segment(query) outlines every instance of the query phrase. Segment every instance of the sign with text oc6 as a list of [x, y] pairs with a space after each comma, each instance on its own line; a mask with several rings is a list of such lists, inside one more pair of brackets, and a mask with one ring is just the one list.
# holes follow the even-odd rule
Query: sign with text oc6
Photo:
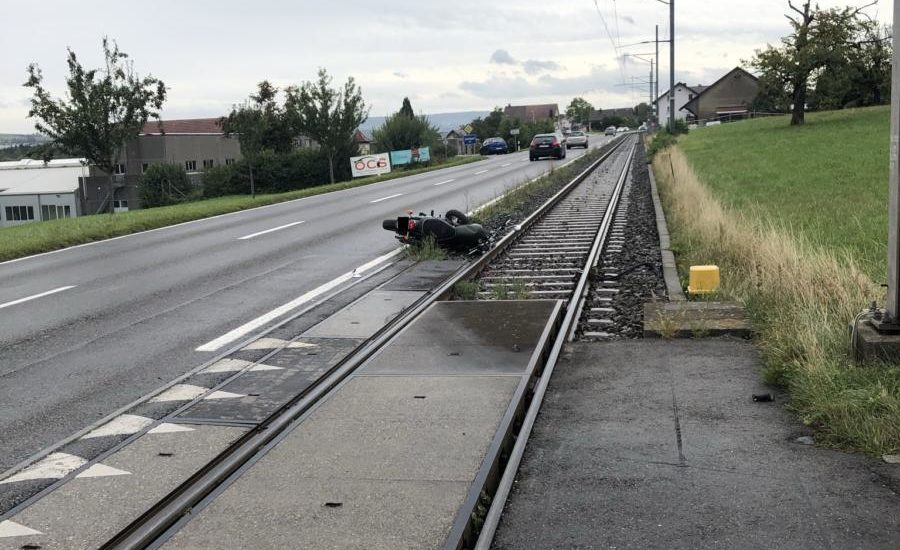
[[384, 174], [391, 172], [391, 165], [388, 153], [381, 153], [359, 156], [350, 158], [351, 169], [353, 177], [357, 177]]

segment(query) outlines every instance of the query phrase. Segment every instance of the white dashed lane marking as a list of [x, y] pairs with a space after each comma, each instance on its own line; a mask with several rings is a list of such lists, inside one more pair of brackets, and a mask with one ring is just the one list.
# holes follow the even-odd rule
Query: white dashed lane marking
[[255, 237], [273, 232], [284, 229], [301, 224], [305, 223], [305, 221], [297, 221], [273, 228], [246, 235], [238, 238], [238, 240], [244, 240], [251, 239]]
[[44, 534], [39, 531], [27, 527], [9, 520], [0, 522], [0, 538], [19, 537], [33, 535], [39, 535]]
[[449, 179], [447, 180], [433, 184], [435, 186], [440, 186], [455, 181], [455, 179]]
[[100, 437], [119, 435], [129, 435], [141, 431], [151, 425], [154, 421], [149, 418], [141, 416], [128, 414], [123, 414], [113, 419], [109, 422], [93, 430], [82, 437], [82, 439], [88, 439]]
[[502, 164], [501, 167], [507, 167], [511, 165], [513, 163], [504, 163], [506, 164]]
[[401, 196], [405, 195], [402, 193], [398, 193], [396, 194], [384, 197], [370, 201], [370, 203], [376, 203]]
[[24, 469], [18, 473], [1, 481], [0, 484], [12, 483], [21, 481], [41, 479], [61, 479], [73, 471], [81, 467], [87, 463], [85, 459], [80, 457], [64, 453], [52, 453], [34, 464]]
[[486, 170], [483, 170], [475, 172], [474, 173], [473, 175], [478, 175], [483, 174], [488, 172], [490, 170], [484, 169]]
[[1, 304], [0, 305], [0, 309], [9, 307], [33, 300], [68, 290], [75, 287], [77, 285], [68, 285], [37, 294], [26, 297]]

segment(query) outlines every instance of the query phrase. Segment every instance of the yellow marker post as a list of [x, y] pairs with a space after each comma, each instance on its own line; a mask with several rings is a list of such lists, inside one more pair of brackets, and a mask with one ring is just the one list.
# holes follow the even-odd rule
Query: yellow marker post
[[691, 266], [688, 289], [688, 294], [707, 294], [715, 292], [719, 289], [720, 281], [720, 275], [718, 266], [712, 265], [702, 265], [700, 266]]

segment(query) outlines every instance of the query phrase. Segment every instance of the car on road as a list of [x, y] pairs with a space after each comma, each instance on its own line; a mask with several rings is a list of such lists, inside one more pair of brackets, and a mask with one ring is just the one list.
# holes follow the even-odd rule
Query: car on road
[[638, 131], [644, 132], [648, 130], [648, 127], [646, 123], [642, 123], [638, 128]]
[[582, 147], [586, 149], [588, 148], [588, 136], [582, 131], [571, 131], [566, 137], [567, 142], [566, 146], [568, 150], [573, 147]]
[[617, 128], [614, 126], [610, 126], [605, 129], [604, 134], [607, 135], [615, 135], [617, 132]]
[[480, 149], [480, 155], [503, 154], [508, 153], [508, 146], [505, 140], [499, 137], [492, 137], [494, 138], [489, 138], [484, 141]]
[[617, 130], [617, 133], [624, 133], [630, 131], [630, 128], [625, 126], [621, 127], [620, 126]]
[[529, 157], [532, 162], [542, 157], [554, 157], [561, 159], [566, 157], [566, 138], [562, 133], [558, 132], [552, 133], [536, 134], [531, 141], [529, 148]]

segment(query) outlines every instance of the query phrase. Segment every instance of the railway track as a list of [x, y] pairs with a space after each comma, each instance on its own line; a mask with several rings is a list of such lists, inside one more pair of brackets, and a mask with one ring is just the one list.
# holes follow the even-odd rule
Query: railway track
[[[484, 480], [484, 486], [472, 490], [493, 495], [488, 515], [475, 521], [474, 509], [463, 528], [453, 530], [445, 548], [488, 548], [549, 380], [564, 343], [573, 337], [587, 299], [615, 291], [616, 271], [606, 269], [597, 280], [602, 252], [613, 254], [623, 246], [622, 217], [615, 218], [634, 153], [635, 138], [627, 135], [550, 199], [482, 257], [452, 276], [436, 289], [421, 298], [328, 370], [314, 383], [244, 435], [196, 473], [101, 546], [105, 549], [139, 549], [159, 547], [193, 516], [264, 455], [294, 423], [436, 301], [451, 298], [455, 284], [465, 280], [477, 280], [481, 286], [480, 299], [555, 299], [564, 302], [555, 333], [545, 346], [531, 389], [518, 405], [520, 429], [494, 458], [496, 474]], [[593, 280], [605, 281], [600, 287], [592, 289]], [[590, 313], [601, 307], [589, 301]], [[485, 521], [479, 537], [476, 524]]]

